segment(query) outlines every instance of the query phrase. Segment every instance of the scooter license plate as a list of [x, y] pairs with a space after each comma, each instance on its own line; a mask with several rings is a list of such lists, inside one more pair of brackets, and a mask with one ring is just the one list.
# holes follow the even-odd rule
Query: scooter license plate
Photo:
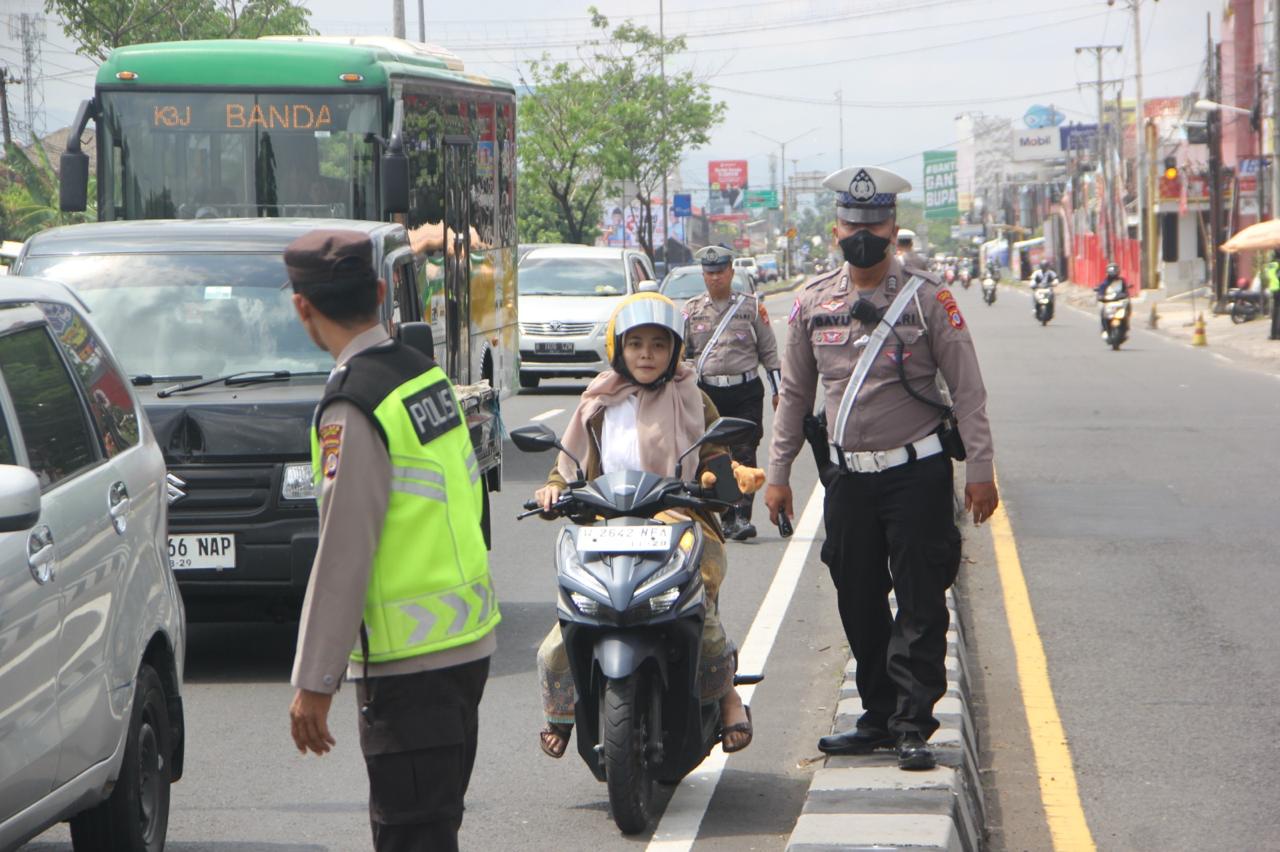
[[666, 525], [646, 525], [644, 526], [596, 526], [579, 528], [577, 535], [577, 549], [581, 552], [661, 552], [670, 549], [672, 533], [671, 527]]

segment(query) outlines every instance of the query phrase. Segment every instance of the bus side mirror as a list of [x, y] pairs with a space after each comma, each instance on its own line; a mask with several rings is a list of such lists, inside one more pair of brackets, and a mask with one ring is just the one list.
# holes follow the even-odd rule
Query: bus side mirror
[[381, 162], [381, 191], [383, 202], [383, 215], [400, 214], [408, 213], [409, 207], [409, 163], [401, 141], [395, 137], [382, 155]]
[[85, 212], [87, 205], [89, 170], [89, 157], [81, 150], [67, 150], [61, 154], [59, 168], [59, 207], [62, 212]]
[[401, 343], [415, 349], [429, 357], [434, 358], [434, 343], [432, 327], [429, 323], [421, 322], [405, 322], [398, 325], [397, 336]]

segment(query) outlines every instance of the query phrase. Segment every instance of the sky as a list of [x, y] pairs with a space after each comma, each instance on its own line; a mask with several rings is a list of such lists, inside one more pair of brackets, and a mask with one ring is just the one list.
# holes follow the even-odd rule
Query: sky
[[[688, 52], [670, 60], [670, 68], [691, 69], [727, 107], [725, 119], [713, 132], [710, 144], [688, 155], [680, 170], [685, 186], [705, 187], [709, 159], [747, 159], [751, 186], [769, 185], [769, 156], [786, 140], [787, 171], [833, 171], [841, 165], [840, 117], [843, 113], [843, 165], [881, 165], [895, 170], [920, 187], [923, 151], [955, 145], [955, 115], [968, 110], [1018, 118], [1033, 104], [1052, 104], [1072, 121], [1091, 122], [1096, 116], [1095, 90], [1077, 85], [1097, 78], [1093, 52], [1075, 53], [1078, 45], [1123, 44], [1123, 51], [1105, 53], [1103, 79], [1125, 78], [1125, 98], [1135, 96], [1133, 19], [1126, 0], [1110, 7], [1105, 0], [742, 0], [595, 0], [612, 23], [628, 19], [658, 29], [660, 3], [665, 33], [686, 35]], [[474, 0], [467, 4], [425, 0], [427, 40], [458, 53], [470, 70], [514, 81], [540, 55], [573, 61], [592, 34], [586, 0]], [[1211, 15], [1214, 38], [1218, 37], [1224, 0], [1141, 0], [1144, 96], [1182, 96], [1200, 85], [1206, 40], [1206, 14]], [[80, 100], [90, 95], [95, 63], [77, 54], [55, 19], [47, 19], [41, 49], [46, 130], [69, 124]], [[313, 25], [323, 34], [390, 35], [392, 0], [353, 5], [349, 0], [309, 0]], [[44, 18], [42, 0], [4, 0], [0, 5], [0, 63], [19, 74], [22, 56], [14, 25], [22, 12]], [[419, 21], [416, 0], [406, 0], [407, 34], [416, 39]], [[23, 86], [12, 94], [14, 113], [21, 117]], [[836, 91], [843, 92], [844, 110], [836, 107]]]

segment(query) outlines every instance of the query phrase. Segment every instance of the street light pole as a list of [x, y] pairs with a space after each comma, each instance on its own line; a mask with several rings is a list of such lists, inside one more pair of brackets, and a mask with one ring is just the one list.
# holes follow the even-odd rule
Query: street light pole
[[[660, 69], [662, 92], [662, 106], [663, 127], [666, 127], [667, 96], [665, 72], [664, 0], [659, 0], [659, 30], [660, 52]], [[664, 268], [670, 269], [667, 254], [667, 247], [669, 242], [668, 201], [668, 169], [662, 164], [663, 171], [662, 178], [662, 212], [663, 234], [663, 248], [662, 257]]]
[[393, 0], [393, 36], [401, 39], [405, 39], [405, 7], [404, 0]]
[[[780, 141], [753, 130], [749, 132], [779, 146], [781, 150], [782, 186], [782, 229], [785, 235], [787, 231], [788, 208], [787, 199], [786, 164], [786, 145], [814, 132], [819, 128], [814, 127], [786, 141]], [[784, 257], [784, 272], [789, 278], [790, 274], [790, 261], [792, 245], [790, 237], [788, 237]]]

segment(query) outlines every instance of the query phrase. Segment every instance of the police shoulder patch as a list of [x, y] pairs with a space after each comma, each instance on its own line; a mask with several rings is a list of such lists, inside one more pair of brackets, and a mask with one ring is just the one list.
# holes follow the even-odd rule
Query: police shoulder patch
[[441, 380], [407, 398], [403, 402], [415, 431], [420, 441], [424, 445], [462, 424], [461, 417], [448, 380]]
[[327, 424], [321, 426], [317, 429], [321, 453], [321, 469], [325, 478], [332, 480], [336, 477], [339, 461], [343, 428], [340, 424]]

